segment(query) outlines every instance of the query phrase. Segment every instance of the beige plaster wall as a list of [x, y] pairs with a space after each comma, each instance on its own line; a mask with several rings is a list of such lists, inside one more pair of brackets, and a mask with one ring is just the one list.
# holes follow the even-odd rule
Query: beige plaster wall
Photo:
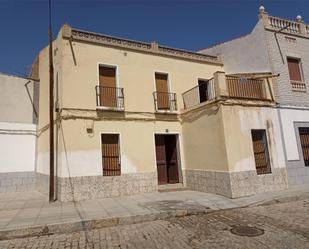
[[192, 111], [183, 117], [183, 130], [185, 158], [186, 169], [218, 171], [228, 171], [228, 165], [225, 144], [225, 140], [222, 121], [222, 112], [218, 105], [215, 105], [211, 107], [203, 107], [196, 111]]
[[[101, 142], [101, 133], [120, 133], [121, 167], [122, 174], [145, 172], [156, 172], [156, 167], [154, 136], [155, 133], [166, 133], [165, 129], [169, 129], [168, 134], [179, 134], [180, 155], [180, 159], [183, 160], [182, 138], [181, 123], [172, 122], [159, 122], [115, 121], [95, 121], [93, 126], [94, 130], [93, 134], [86, 133], [87, 120], [79, 119], [74, 120], [65, 120], [61, 122], [60, 141], [63, 146], [63, 150], [59, 154], [59, 170], [58, 175], [62, 177], [73, 176], [81, 176], [102, 175]], [[181, 160], [181, 166], [184, 167], [184, 162]]]
[[[34, 99], [34, 91], [36, 88], [35, 84], [39, 84], [37, 82], [16, 76], [8, 75], [0, 73], [0, 122], [21, 123], [36, 124], [36, 118], [33, 106], [31, 100], [37, 102]], [[29, 96], [27, 92], [28, 87]], [[27, 84], [27, 89], [25, 85], [25, 84]]]
[[67, 40], [65, 40], [63, 50], [63, 107], [67, 107], [95, 109], [96, 105], [95, 86], [98, 85], [98, 65], [101, 64], [113, 65], [118, 67], [118, 86], [124, 88], [125, 102], [125, 111], [154, 112], [154, 106], [153, 93], [155, 90], [155, 83], [154, 72], [160, 72], [169, 73], [170, 92], [177, 92], [178, 109], [184, 108], [183, 106], [181, 94], [192, 87], [197, 85], [198, 78], [208, 79], [213, 77], [214, 72], [222, 70], [221, 66], [216, 65], [199, 63], [153, 55], [89, 44], [77, 42], [72, 42], [77, 64], [76, 67], [73, 62], [71, 49]]
[[282, 145], [282, 139], [280, 134], [280, 130], [277, 110], [273, 108], [261, 107], [226, 106], [223, 106], [222, 109], [225, 141], [226, 145], [229, 170], [232, 171], [241, 171], [256, 170], [255, 165], [251, 135], [251, 129], [265, 129], [267, 134], [268, 146], [272, 168], [280, 168], [285, 167], [284, 153]]

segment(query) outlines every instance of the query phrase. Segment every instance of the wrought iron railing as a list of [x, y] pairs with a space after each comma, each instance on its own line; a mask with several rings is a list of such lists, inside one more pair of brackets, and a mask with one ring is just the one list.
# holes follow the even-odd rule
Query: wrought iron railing
[[177, 109], [177, 104], [176, 93], [164, 92], [153, 92], [153, 93], [155, 108], [156, 111], [176, 111]]
[[185, 92], [182, 94], [184, 105], [184, 109], [187, 109], [195, 106], [201, 103], [209, 101], [215, 99], [215, 94], [214, 79], [210, 79], [204, 83], [198, 85]]
[[104, 107], [109, 108], [120, 109], [118, 110], [124, 109], [124, 93], [123, 88], [112, 87], [100, 86], [96, 86], [96, 101], [97, 107]]
[[244, 78], [236, 76], [226, 76], [227, 90], [228, 88], [229, 97], [238, 98], [250, 99], [261, 100], [266, 100], [267, 98], [265, 89], [264, 84], [264, 80], [260, 79], [256, 79]]

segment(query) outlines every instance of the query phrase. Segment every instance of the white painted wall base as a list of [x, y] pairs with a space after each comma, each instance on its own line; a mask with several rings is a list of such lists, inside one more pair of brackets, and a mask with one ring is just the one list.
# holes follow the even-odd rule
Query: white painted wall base
[[0, 173], [15, 172], [31, 172], [35, 171], [35, 162], [36, 140], [36, 125], [32, 124], [12, 123], [4, 122], [0, 122]]

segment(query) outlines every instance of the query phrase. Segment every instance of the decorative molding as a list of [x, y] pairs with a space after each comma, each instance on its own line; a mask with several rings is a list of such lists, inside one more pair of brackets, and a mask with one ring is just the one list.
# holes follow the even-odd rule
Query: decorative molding
[[156, 43], [148, 43], [132, 40], [109, 36], [95, 33], [72, 28], [68, 25], [64, 25], [62, 29], [62, 34], [63, 38], [72, 40], [77, 41], [93, 43], [108, 46], [143, 52], [149, 53], [162, 56], [173, 57], [179, 59], [195, 61], [205, 63], [209, 63], [213, 64], [224, 65], [218, 57], [184, 50], [162, 46], [161, 46]]

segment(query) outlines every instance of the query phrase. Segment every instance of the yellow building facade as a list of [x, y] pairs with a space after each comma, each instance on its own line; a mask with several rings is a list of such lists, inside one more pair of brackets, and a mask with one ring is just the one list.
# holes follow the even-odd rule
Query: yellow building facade
[[[267, 73], [247, 76], [226, 76], [222, 62], [217, 57], [160, 46], [156, 43], [147, 43], [118, 38], [79, 30], [64, 24], [53, 44], [53, 49], [55, 72], [55, 121], [56, 188], [57, 198], [62, 201], [78, 200], [152, 192], [171, 187], [176, 188], [186, 187], [197, 190], [221, 194], [231, 197], [238, 197], [272, 189], [283, 189], [287, 187], [285, 165], [276, 108], [272, 98], [271, 75]], [[48, 47], [41, 51], [33, 67], [38, 73], [40, 88], [37, 158], [36, 168], [37, 176], [36, 184], [39, 191], [48, 194], [49, 178], [49, 125], [48, 114], [49, 92]], [[254, 146], [257, 141], [262, 141], [262, 161], [256, 161], [259, 153]], [[266, 173], [258, 174], [257, 163], [265, 162], [268, 168]], [[239, 81], [250, 81], [247, 85]]]

